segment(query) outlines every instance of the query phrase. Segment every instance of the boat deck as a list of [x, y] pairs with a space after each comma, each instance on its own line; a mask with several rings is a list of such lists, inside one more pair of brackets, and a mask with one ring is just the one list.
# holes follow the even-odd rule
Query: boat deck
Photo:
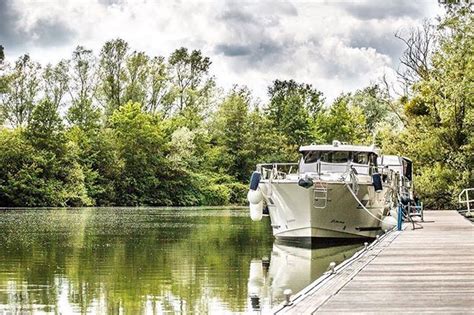
[[278, 314], [353, 313], [474, 313], [474, 225], [455, 211], [425, 211], [423, 228], [412, 230], [410, 225], [406, 224], [405, 230], [388, 233], [377, 242], [370, 246], [351, 261], [341, 264], [333, 274], [327, 273], [294, 296], [291, 306], [278, 306], [273, 312]]

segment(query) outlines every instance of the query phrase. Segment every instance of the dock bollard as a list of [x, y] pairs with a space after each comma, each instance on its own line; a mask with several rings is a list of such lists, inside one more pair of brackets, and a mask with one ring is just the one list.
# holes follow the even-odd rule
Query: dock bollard
[[283, 293], [285, 297], [285, 306], [287, 306], [291, 305], [291, 301], [290, 300], [292, 293], [293, 293], [291, 289], [285, 289]]
[[334, 274], [335, 272], [336, 263], [335, 262], [331, 262], [329, 265], [329, 268], [328, 269], [330, 270], [331, 274]]
[[364, 249], [367, 250], [368, 250], [368, 242], [364, 242]]
[[258, 295], [257, 294], [254, 294], [250, 295], [250, 296], [252, 308], [255, 311], [257, 311], [261, 309], [260, 304], [260, 299]]

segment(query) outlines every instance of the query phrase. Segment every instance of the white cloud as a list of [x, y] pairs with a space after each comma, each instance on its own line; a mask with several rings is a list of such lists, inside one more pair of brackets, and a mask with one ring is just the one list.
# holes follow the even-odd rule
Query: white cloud
[[[4, 42], [7, 53], [14, 57], [26, 52], [42, 62], [52, 62], [69, 57], [75, 46], [80, 44], [98, 51], [105, 41], [119, 37], [128, 41], [132, 49], [143, 50], [152, 55], [168, 55], [175, 49], [183, 46], [193, 49], [200, 49], [213, 61], [212, 72], [223, 87], [229, 88], [235, 83], [248, 85], [258, 97], [265, 98], [267, 86], [275, 79], [293, 79], [297, 81], [311, 83], [331, 100], [341, 92], [364, 87], [385, 73], [391, 75], [403, 48], [393, 35], [397, 29], [418, 24], [426, 17], [433, 17], [438, 12], [435, 1], [386, 1], [339, 1], [335, 2], [323, 1], [311, 2], [299, 1], [196, 1], [112, 0], [67, 0], [47, 1], [25, 0], [5, 0], [3, 11], [15, 16], [14, 23], [8, 25], [8, 30], [0, 31], [0, 43]], [[13, 40], [21, 35], [23, 41]]]

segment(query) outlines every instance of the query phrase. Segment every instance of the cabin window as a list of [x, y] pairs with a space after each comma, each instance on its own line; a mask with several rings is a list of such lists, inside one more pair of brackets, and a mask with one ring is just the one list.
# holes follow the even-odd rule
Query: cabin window
[[335, 163], [346, 163], [350, 158], [350, 152], [342, 152], [336, 151], [338, 152], [333, 152], [332, 158], [332, 162]]
[[373, 153], [369, 153], [369, 164], [375, 166], [377, 166], [377, 155]]
[[319, 152], [317, 151], [308, 151], [310, 152], [305, 152], [304, 157], [304, 162], [307, 164], [313, 163], [317, 162], [319, 156]]
[[353, 162], [359, 164], [369, 164], [369, 158], [368, 153], [364, 152], [356, 152], [358, 153], [354, 153], [353, 158]]
[[329, 152], [321, 152], [320, 159], [322, 162], [337, 163], [346, 163], [350, 158], [350, 152], [344, 151], [335, 151], [331, 152], [327, 151]]
[[411, 181], [412, 179], [412, 163], [409, 161], [405, 159], [403, 159], [403, 174], [407, 179]]

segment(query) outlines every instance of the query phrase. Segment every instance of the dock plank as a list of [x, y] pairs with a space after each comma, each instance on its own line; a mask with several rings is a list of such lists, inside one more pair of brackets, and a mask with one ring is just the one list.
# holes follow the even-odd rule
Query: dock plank
[[334, 275], [327, 275], [323, 282], [315, 282], [303, 290], [290, 306], [280, 307], [274, 311], [279, 314], [320, 314], [351, 313], [376, 314], [389, 312], [398, 313], [474, 313], [474, 225], [454, 211], [426, 211], [423, 229], [412, 230], [409, 226], [403, 231], [393, 232], [361, 255], [351, 263], [345, 266]]

